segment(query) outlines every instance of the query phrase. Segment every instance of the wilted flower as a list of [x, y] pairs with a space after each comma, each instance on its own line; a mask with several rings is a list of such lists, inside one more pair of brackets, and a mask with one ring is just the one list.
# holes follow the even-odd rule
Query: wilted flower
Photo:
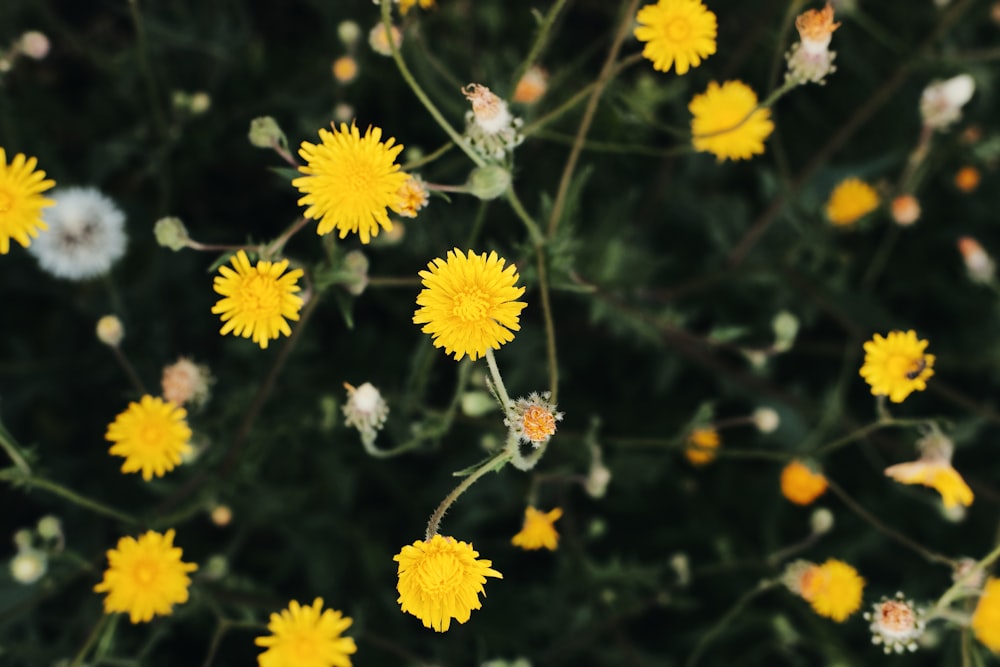
[[872, 644], [882, 645], [885, 654], [895, 653], [900, 654], [907, 650], [916, 651], [918, 647], [916, 640], [923, 634], [925, 622], [920, 616], [913, 602], [905, 599], [902, 592], [898, 592], [893, 600], [883, 597], [880, 602], [873, 605], [873, 611], [864, 613], [865, 620], [870, 621], [869, 629], [872, 633]]
[[348, 383], [343, 383], [348, 395], [348, 399], [342, 409], [345, 417], [345, 424], [358, 430], [364, 443], [368, 445], [374, 443], [378, 431], [382, 429], [389, 413], [388, 405], [377, 388], [367, 382], [356, 388]]
[[836, 70], [833, 64], [836, 53], [829, 50], [833, 31], [839, 27], [841, 23], [834, 23], [833, 19], [834, 13], [833, 6], [828, 2], [822, 10], [809, 9], [797, 17], [795, 23], [801, 41], [794, 44], [786, 55], [788, 65], [787, 80], [800, 84], [809, 82], [822, 83], [826, 76]]
[[214, 381], [207, 366], [196, 364], [186, 357], [181, 357], [174, 363], [165, 367], [162, 373], [161, 384], [164, 398], [180, 406], [189, 402], [199, 406], [203, 404], [208, 400], [210, 384]]
[[522, 119], [515, 117], [510, 113], [506, 102], [496, 95], [488, 87], [471, 82], [461, 90], [463, 94], [470, 102], [473, 109], [466, 114], [466, 124], [465, 139], [470, 146], [483, 157], [492, 160], [501, 160], [525, 139], [519, 130], [523, 124]]
[[962, 107], [970, 100], [975, 90], [975, 81], [969, 74], [963, 74], [947, 80], [933, 82], [924, 89], [920, 101], [920, 111], [925, 125], [930, 128], [940, 130], [946, 129], [953, 123], [961, 118]]
[[989, 283], [994, 279], [996, 266], [992, 259], [975, 239], [964, 235], [958, 239], [958, 248], [962, 255], [970, 281], [978, 283]]
[[56, 204], [42, 215], [49, 230], [41, 235], [27, 250], [38, 260], [42, 269], [57, 277], [73, 280], [83, 280], [107, 273], [111, 267], [125, 252], [126, 238], [124, 230], [125, 216], [114, 202], [92, 187], [73, 187], [54, 191], [51, 195]]
[[517, 84], [512, 98], [514, 102], [530, 105], [538, 101], [546, 92], [548, 85], [548, 74], [546, 70], [536, 65], [532, 65], [525, 73]]
[[919, 219], [921, 212], [919, 201], [911, 194], [903, 194], [894, 198], [891, 203], [891, 212], [893, 220], [900, 226], [909, 226], [915, 223]]
[[951, 460], [954, 446], [950, 439], [936, 430], [918, 440], [917, 446], [921, 453], [921, 457], [915, 461], [897, 464], [887, 468], [884, 473], [902, 484], [918, 484], [933, 488], [939, 493], [946, 508], [971, 505], [974, 499], [973, 493], [962, 477], [952, 466]]

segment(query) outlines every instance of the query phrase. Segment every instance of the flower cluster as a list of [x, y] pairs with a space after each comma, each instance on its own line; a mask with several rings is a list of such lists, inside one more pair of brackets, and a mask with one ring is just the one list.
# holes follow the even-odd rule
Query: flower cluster
[[510, 113], [507, 103], [485, 86], [471, 82], [461, 90], [473, 107], [466, 115], [465, 140], [474, 151], [486, 159], [494, 161], [501, 161], [523, 142], [524, 138], [520, 131], [524, 120], [514, 116]]

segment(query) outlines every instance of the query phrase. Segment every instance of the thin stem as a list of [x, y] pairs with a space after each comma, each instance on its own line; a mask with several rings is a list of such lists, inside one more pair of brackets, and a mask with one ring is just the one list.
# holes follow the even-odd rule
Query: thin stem
[[146, 83], [146, 91], [150, 108], [156, 127], [161, 135], [166, 134], [167, 122], [159, 105], [157, 85], [149, 59], [147, 37], [139, 6], [138, 0], [128, 0], [131, 17], [136, 34], [136, 48], [139, 61], [139, 65]]
[[0, 445], [15, 465], [24, 475], [31, 476], [31, 468], [25, 457], [21, 454], [19, 445], [5, 428], [0, 423]]
[[928, 617], [935, 617], [940, 616], [945, 609], [950, 605], [953, 600], [960, 596], [962, 592], [969, 584], [975, 578], [989, 567], [1000, 557], [1000, 544], [998, 544], [990, 553], [972, 567], [949, 588], [942, 595], [929, 613]]
[[944, 564], [954, 569], [954, 560], [929, 550], [903, 534], [888, 526], [866, 510], [833, 481], [828, 478], [828, 485], [832, 492], [840, 498], [849, 509], [885, 535], [917, 553], [929, 561]]
[[271, 144], [271, 148], [284, 160], [291, 166], [297, 168], [300, 166], [293, 154], [289, 151], [287, 147], [283, 146], [276, 140], [272, 140]]
[[93, 499], [81, 495], [53, 481], [35, 475], [25, 474], [22, 470], [7, 469], [0, 471], [0, 479], [9, 481], [16, 485], [21, 484], [31, 487], [39, 488], [50, 492], [67, 500], [76, 505], [94, 512], [126, 523], [135, 524], [140, 523], [138, 519]]
[[535, 40], [531, 47], [527, 56], [515, 71], [513, 78], [510, 85], [511, 91], [515, 90], [517, 85], [531, 66], [538, 61], [543, 50], [547, 44], [549, 34], [556, 19], [566, 3], [566, 0], [556, 0], [540, 26]]
[[734, 604], [700, 639], [691, 655], [685, 663], [685, 667], [695, 667], [703, 654], [711, 644], [752, 600], [763, 593], [780, 585], [780, 580], [762, 580], [756, 586], [745, 593]]
[[491, 375], [493, 385], [501, 404], [502, 409], [505, 414], [511, 409], [511, 402], [500, 373], [493, 352], [492, 348], [487, 348], [485, 356]]
[[436, 160], [456, 146], [454, 142], [449, 141], [442, 146], [431, 153], [423, 157], [407, 163], [401, 166], [400, 170], [406, 172], [411, 172], [417, 168]]
[[305, 226], [309, 221], [306, 217], [302, 216], [293, 223], [278, 237], [269, 245], [266, 248], [262, 254], [271, 257], [281, 252], [288, 241], [291, 237]]
[[146, 395], [148, 393], [143, 383], [134, 367], [124, 354], [118, 345], [111, 345], [111, 349], [117, 361], [124, 371], [133, 387], [142, 395]]
[[503, 451], [484, 463], [474, 472], [469, 475], [444, 498], [429, 519], [425, 535], [425, 540], [429, 540], [438, 533], [441, 521], [447, 511], [460, 496], [477, 481], [486, 474], [494, 470], [499, 471], [511, 458], [510, 452]]
[[80, 667], [87, 656], [101, 635], [110, 618], [107, 614], [102, 614], [87, 638], [84, 644], [78, 652], [70, 664], [70, 667]]
[[549, 220], [547, 233], [549, 238], [554, 236], [565, 208], [571, 182], [587, 134], [593, 121], [599, 101], [614, 72], [616, 59], [623, 43], [631, 30], [639, 0], [630, 0], [626, 8], [607, 56], [587, 104], [577, 132], [575, 142], [564, 167]]
[[536, 248], [537, 268], [539, 281], [538, 285], [541, 298], [546, 334], [546, 350], [549, 379], [549, 386], [551, 394], [551, 400], [554, 405], [558, 401], [559, 373], [554, 319], [552, 313], [544, 252], [541, 248]]
[[506, 193], [506, 197], [515, 213], [524, 224], [534, 245], [537, 249], [544, 244], [545, 239], [538, 225], [532, 217], [526, 210], [513, 188], [509, 187]]
[[810, 457], [819, 458], [855, 441], [863, 438], [875, 431], [890, 427], [912, 427], [934, 423], [934, 420], [922, 419], [894, 419], [890, 417], [881, 419], [880, 420], [864, 426], [842, 437], [820, 446], [807, 453]]
[[[395, 41], [390, 38], [388, 40], [393, 58], [402, 77], [415, 95], [442, 129], [446, 132], [454, 144], [460, 148], [479, 167], [485, 166], [486, 162], [465, 143], [462, 137], [444, 117], [420, 86], [410, 71], [403, 58]], [[391, 18], [391, 2], [381, 2], [381, 15], [383, 27], [387, 34], [391, 34], [392, 23]]]

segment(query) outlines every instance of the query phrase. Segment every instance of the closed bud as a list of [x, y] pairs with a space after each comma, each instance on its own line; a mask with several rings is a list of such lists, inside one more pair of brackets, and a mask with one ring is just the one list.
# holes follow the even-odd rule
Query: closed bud
[[248, 136], [251, 144], [256, 147], [263, 148], [272, 148], [276, 145], [287, 149], [287, 139], [274, 117], [266, 116], [256, 118], [251, 121], [250, 128]]
[[186, 247], [190, 240], [187, 229], [182, 221], [176, 217], [165, 217], [158, 220], [154, 226], [154, 234], [158, 245], [168, 248], [174, 251], [178, 251]]
[[124, 334], [124, 328], [119, 318], [113, 315], [108, 315], [99, 319], [96, 326], [96, 334], [98, 339], [103, 343], [111, 347], [117, 347], [123, 338]]
[[797, 336], [799, 325], [799, 319], [792, 314], [786, 311], [780, 311], [774, 318], [772, 322], [772, 327], [775, 337], [774, 348], [778, 351], [786, 351], [791, 348]]
[[488, 165], [474, 169], [470, 174], [466, 186], [469, 193], [484, 201], [496, 199], [506, 192], [512, 181], [509, 170], [497, 165]]

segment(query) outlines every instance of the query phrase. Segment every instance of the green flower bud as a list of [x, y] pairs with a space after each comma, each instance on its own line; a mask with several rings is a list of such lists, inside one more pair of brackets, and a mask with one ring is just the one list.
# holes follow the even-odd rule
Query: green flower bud
[[489, 165], [474, 169], [470, 174], [466, 186], [469, 193], [482, 200], [490, 200], [495, 199], [505, 193], [511, 183], [512, 179], [509, 171], [499, 165]]
[[154, 234], [159, 245], [170, 249], [174, 251], [178, 251], [186, 247], [190, 239], [186, 228], [181, 220], [175, 217], [164, 217], [156, 222], [154, 228]]
[[786, 311], [780, 311], [774, 318], [772, 322], [772, 328], [775, 336], [774, 349], [782, 352], [789, 350], [792, 346], [797, 336], [799, 328], [799, 321], [797, 317]]
[[287, 150], [287, 138], [274, 118], [269, 116], [264, 116], [253, 119], [250, 124], [249, 137], [250, 142], [253, 146], [261, 148], [271, 148], [276, 144]]

